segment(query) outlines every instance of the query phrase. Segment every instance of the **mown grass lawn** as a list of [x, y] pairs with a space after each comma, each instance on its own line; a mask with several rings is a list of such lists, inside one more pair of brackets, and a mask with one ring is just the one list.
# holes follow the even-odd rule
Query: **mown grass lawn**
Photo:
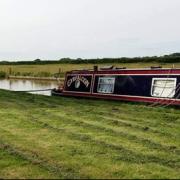
[[0, 178], [180, 178], [180, 113], [179, 109], [158, 107], [156, 108], [141, 104], [96, 100], [80, 99], [60, 97], [48, 97], [28, 94], [24, 94], [0, 90]]

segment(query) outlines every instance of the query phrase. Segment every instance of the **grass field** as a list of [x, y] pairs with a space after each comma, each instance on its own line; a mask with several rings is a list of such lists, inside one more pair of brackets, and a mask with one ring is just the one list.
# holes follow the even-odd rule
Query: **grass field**
[[98, 100], [93, 100], [59, 97], [48, 97], [29, 94], [19, 94], [12, 92], [0, 90], [0, 178], [180, 178], [180, 113], [179, 109], [169, 108], [153, 108], [148, 105]]
[[[16, 75], [35, 76], [39, 77], [46, 76], [53, 76], [53, 74], [58, 73], [60, 68], [60, 70], [62, 74], [62, 77], [66, 71], [74, 70], [79, 69], [87, 69], [91, 68], [92, 69], [95, 64], [58, 64], [48, 65], [49, 64], [45, 65], [0, 65], [0, 71], [6, 72], [7, 74], [11, 73], [11, 75]], [[124, 63], [115, 64], [111, 63], [109, 64], [96, 64], [97, 65], [100, 67], [108, 65], [113, 65], [119, 67], [138, 68], [156, 66], [160, 66], [173, 68], [173, 64], [168, 64], [148, 63]], [[174, 63], [175, 67], [180, 68], [180, 63]]]

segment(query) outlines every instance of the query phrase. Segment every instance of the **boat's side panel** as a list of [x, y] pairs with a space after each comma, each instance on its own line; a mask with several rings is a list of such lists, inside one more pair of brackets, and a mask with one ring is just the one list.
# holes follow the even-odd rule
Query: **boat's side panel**
[[[63, 95], [68, 96], [87, 97], [118, 100], [130, 101], [141, 102], [155, 103], [168, 104], [180, 105], [180, 75], [176, 74], [171, 75], [167, 74], [159, 74], [161, 73], [153, 74], [111, 74], [107, 73], [81, 74], [76, 73], [74, 74], [67, 74], [63, 92], [60, 94]], [[152, 82], [154, 78], [171, 78], [176, 79], [176, 93], [174, 98], [170, 99], [171, 98], [166, 98], [152, 97], [151, 91], [152, 87]], [[109, 94], [97, 92], [98, 86], [99, 78], [103, 78], [101, 77], [113, 77], [115, 80], [114, 89], [113, 93], [107, 93]]]
[[[113, 77], [115, 78], [115, 82], [113, 95], [124, 95], [133, 96], [148, 97], [152, 97], [151, 92], [153, 79], [158, 78], [167, 78], [167, 75], [150, 75], [146, 76], [142, 75], [107, 75], [103, 74], [105, 75], [95, 75], [95, 80], [93, 89], [93, 93], [96, 94], [101, 94], [97, 92], [99, 78], [104, 77]], [[177, 95], [179, 91], [180, 93], [180, 88], [178, 88], [180, 84], [180, 76], [175, 75], [173, 76], [168, 76], [168, 78], [176, 79], [176, 88], [177, 86], [176, 92]], [[179, 98], [180, 100], [180, 97], [178, 97]]]

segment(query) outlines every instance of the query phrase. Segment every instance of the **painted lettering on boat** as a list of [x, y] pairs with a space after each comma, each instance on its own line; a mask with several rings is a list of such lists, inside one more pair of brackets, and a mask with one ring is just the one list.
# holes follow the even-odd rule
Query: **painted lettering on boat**
[[86, 78], [79, 75], [77, 76], [75, 76], [68, 80], [67, 82], [67, 86], [70, 87], [73, 82], [75, 82], [75, 87], [78, 88], [80, 87], [80, 82], [81, 82], [87, 87], [88, 87], [90, 83], [89, 82]]

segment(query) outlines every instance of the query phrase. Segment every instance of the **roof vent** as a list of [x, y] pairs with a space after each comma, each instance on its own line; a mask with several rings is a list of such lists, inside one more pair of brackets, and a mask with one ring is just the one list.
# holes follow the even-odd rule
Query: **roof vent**
[[102, 70], [111, 70], [115, 67], [112, 65], [110, 66], [106, 66], [99, 68]]
[[162, 68], [162, 66], [151, 66], [151, 69], [158, 69]]
[[117, 70], [124, 69], [126, 69], [126, 67], [116, 67]]

